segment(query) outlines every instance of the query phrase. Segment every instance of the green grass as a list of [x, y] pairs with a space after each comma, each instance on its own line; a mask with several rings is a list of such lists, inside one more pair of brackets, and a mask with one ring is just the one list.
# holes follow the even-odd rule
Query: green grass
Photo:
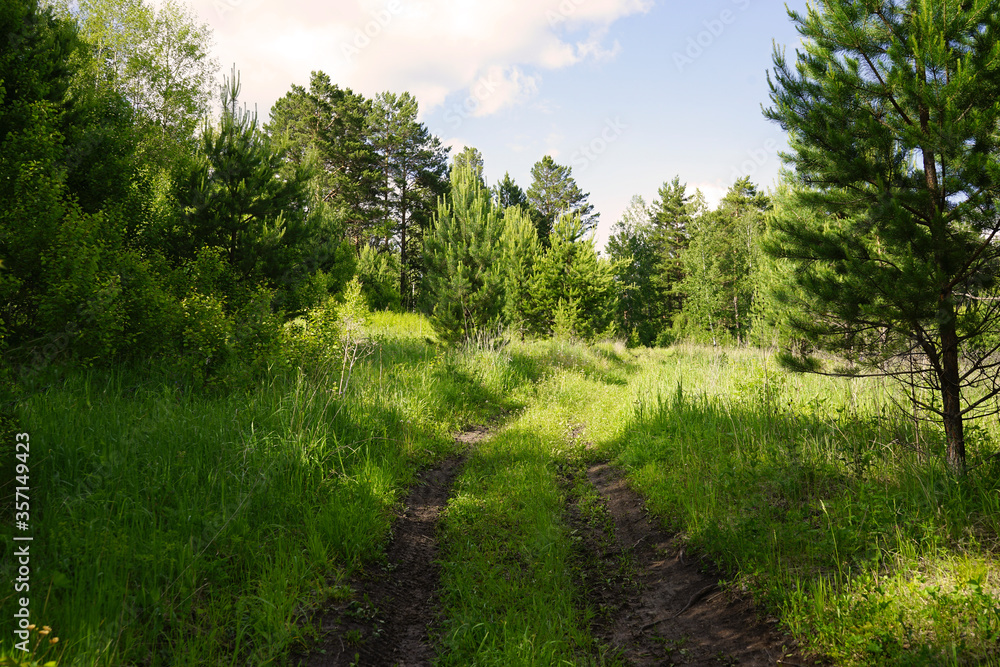
[[[493, 437], [472, 449], [442, 522], [443, 614], [435, 626], [440, 664], [614, 664], [614, 657], [589, 634], [590, 610], [576, 572], [573, 535], [567, 524], [567, 498], [592, 499], [578, 470], [591, 460], [610, 459], [622, 466], [661, 521], [718, 562], [731, 589], [745, 591], [811, 650], [841, 665], [997, 665], [1000, 640], [1000, 465], [985, 463], [959, 481], [943, 470], [943, 435], [894, 408], [890, 384], [787, 375], [762, 351], [680, 347], [634, 352], [609, 343], [591, 347], [557, 341], [443, 348], [425, 319], [410, 315], [373, 314], [357, 349], [370, 353], [345, 366], [342, 345], [322, 332], [288, 333], [288, 363], [277, 363], [258, 383], [210, 383], [198, 390], [177, 382], [167, 368], [51, 372], [39, 378], [17, 407], [16, 428], [31, 434], [32, 621], [53, 628], [60, 665], [278, 665], [314, 638], [313, 615], [326, 599], [348, 595], [347, 578], [383, 550], [392, 514], [419, 469], [458, 451], [451, 434], [467, 425], [503, 421]], [[970, 462], [986, 461], [1000, 440], [995, 419], [969, 428]], [[4, 521], [2, 579], [13, 579], [12, 521]], [[0, 615], [13, 616], [15, 595], [0, 593]], [[14, 656], [9, 635], [0, 640], [0, 656]]]
[[560, 478], [560, 469], [581, 462], [588, 448], [582, 419], [597, 423], [596, 416], [622, 391], [627, 365], [610, 361], [609, 354], [565, 342], [551, 341], [514, 346], [511, 355], [521, 355], [547, 367], [531, 405], [490, 439], [474, 448], [446, 510], [442, 535], [445, 547], [443, 561], [444, 620], [440, 628], [440, 665], [566, 665], [611, 664], [607, 651], [590, 636], [589, 625], [592, 614], [576, 584], [572, 534], [566, 523], [567, 488]]
[[[31, 434], [32, 527], [31, 620], [54, 628], [61, 665], [216, 665], [277, 664], [291, 647], [304, 645], [311, 633], [310, 615], [364, 560], [377, 556], [387, 538], [391, 513], [419, 467], [456, 451], [450, 433], [471, 422], [484, 422], [519, 406], [518, 388], [531, 377], [499, 353], [442, 350], [426, 322], [415, 317], [376, 314], [369, 328], [379, 345], [357, 365], [346, 388], [337, 355], [312, 357], [302, 366], [273, 371], [261, 384], [232, 391], [195, 391], [151, 370], [73, 371], [18, 406], [18, 429]], [[0, 602], [3, 615], [13, 615], [15, 596], [7, 594]], [[0, 566], [5, 580], [14, 578], [9, 550]], [[11, 522], [5, 522], [4, 549], [11, 550]], [[5, 636], [0, 650], [19, 657]]]
[[[876, 381], [837, 381], [811, 376], [789, 376], [773, 367], [770, 360], [756, 351], [719, 351], [682, 347], [652, 353], [648, 359], [659, 367], [648, 378], [629, 423], [617, 440], [607, 445], [663, 520], [710, 554], [731, 574], [730, 586], [749, 591], [811, 649], [843, 665], [999, 664], [1000, 620], [1000, 574], [995, 561], [1000, 524], [997, 468], [978, 467], [962, 482], [944, 472], [942, 435], [924, 424], [919, 431], [886, 400], [892, 388]], [[982, 425], [970, 440], [973, 460], [993, 452], [994, 436]]]

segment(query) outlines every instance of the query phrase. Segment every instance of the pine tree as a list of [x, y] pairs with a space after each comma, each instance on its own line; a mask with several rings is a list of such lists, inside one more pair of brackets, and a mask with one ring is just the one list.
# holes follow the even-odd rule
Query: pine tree
[[376, 97], [369, 119], [369, 127], [380, 170], [382, 232], [386, 248], [393, 243], [400, 254], [400, 293], [406, 307], [416, 304], [416, 288], [424, 272], [422, 253], [422, 236], [431, 223], [437, 198], [447, 191], [447, 148], [418, 121], [418, 103], [411, 94], [382, 93]]
[[237, 283], [252, 284], [266, 282], [272, 286], [296, 258], [290, 250], [306, 236], [307, 185], [310, 174], [302, 168], [279, 177], [285, 164], [285, 154], [259, 127], [256, 115], [239, 106], [240, 79], [235, 70], [221, 87], [223, 111], [218, 127], [207, 126], [201, 136], [201, 155], [180, 186], [189, 190], [182, 200], [194, 203], [182, 212], [184, 228], [176, 239], [180, 256], [193, 257], [200, 247], [220, 248]]
[[511, 207], [520, 207], [531, 215], [531, 208], [526, 194], [510, 176], [508, 171], [500, 182], [493, 188], [493, 195], [494, 203], [500, 210], [504, 211]]
[[612, 329], [616, 307], [615, 275], [620, 269], [619, 262], [599, 258], [592, 238], [582, 239], [582, 224], [576, 216], [562, 216], [557, 222], [550, 239], [550, 245], [536, 264], [529, 288], [529, 296], [525, 309], [530, 329], [538, 335], [566, 334], [590, 340]]
[[497, 211], [503, 211], [503, 230], [501, 238], [501, 249], [500, 264], [503, 281], [504, 300], [503, 313], [506, 323], [523, 337], [528, 330], [529, 310], [528, 306], [531, 300], [532, 277], [536, 266], [542, 256], [542, 247], [537, 235], [536, 228], [529, 214], [520, 206], [514, 205], [501, 210], [498, 206]]
[[763, 227], [763, 215], [770, 205], [767, 197], [757, 191], [756, 186], [746, 177], [734, 182], [716, 210], [692, 219], [689, 225], [690, 234], [687, 248], [680, 256], [684, 277], [680, 285], [685, 295], [684, 311], [688, 321], [702, 333], [707, 333], [715, 343], [732, 336], [738, 342], [747, 342], [754, 312], [755, 279], [758, 266], [759, 237]]
[[593, 212], [593, 205], [588, 202], [589, 193], [582, 192], [571, 175], [571, 168], [557, 164], [551, 156], [545, 156], [533, 166], [531, 172], [533, 181], [527, 192], [528, 199], [533, 208], [539, 212], [538, 227], [538, 234], [543, 243], [548, 243], [549, 236], [560, 218], [564, 216], [579, 218], [579, 232], [582, 237], [595, 229], [598, 223], [599, 214]]
[[333, 84], [324, 72], [312, 72], [308, 90], [296, 85], [272, 107], [267, 131], [276, 139], [284, 138], [287, 142], [288, 156], [296, 165], [303, 166], [315, 160], [316, 174], [314, 205], [323, 202], [330, 206], [334, 216], [342, 220], [349, 240], [359, 255], [362, 247], [370, 242], [376, 223], [382, 219], [378, 157], [370, 140], [367, 123], [372, 107], [371, 101], [352, 91]]
[[[768, 252], [793, 264], [794, 287], [783, 295], [796, 314], [790, 322], [809, 342], [830, 348], [858, 367], [896, 375], [911, 362], [940, 400], [921, 402], [944, 422], [949, 468], [960, 473], [965, 469], [964, 419], [983, 412], [1000, 390], [993, 359], [999, 349], [1000, 301], [996, 297], [1000, 219], [997, 208], [1000, 107], [996, 103], [1000, 87], [1000, 3], [996, 0], [912, 0], [896, 2], [826, 0], [803, 14], [788, 12], [807, 45], [792, 67], [781, 52], [775, 52], [770, 107], [764, 114], [788, 131], [791, 149], [785, 160], [794, 171], [795, 199], [774, 221]], [[804, 370], [819, 370], [816, 359], [788, 356], [785, 360]]]
[[484, 160], [481, 152], [472, 146], [463, 148], [463, 151], [455, 155], [453, 161], [453, 168], [468, 168], [479, 181], [482, 188], [486, 188], [484, 176]]
[[699, 199], [695, 196], [687, 193], [686, 185], [680, 182], [679, 176], [675, 176], [670, 182], [666, 182], [658, 189], [658, 199], [652, 202], [650, 216], [654, 231], [652, 240], [658, 259], [656, 270], [652, 274], [658, 294], [658, 298], [664, 302], [664, 318], [668, 319], [679, 311], [683, 303], [683, 293], [681, 289], [684, 273], [681, 255], [688, 245], [690, 232], [689, 228], [695, 215], [699, 213]]
[[440, 198], [434, 222], [424, 239], [424, 255], [427, 267], [425, 288], [432, 307], [431, 319], [438, 333], [446, 340], [468, 339], [497, 321], [503, 305], [501, 295], [503, 278], [498, 267], [500, 256], [500, 241], [503, 225], [496, 209], [492, 206], [488, 192], [469, 165], [455, 165], [451, 173], [449, 195]]

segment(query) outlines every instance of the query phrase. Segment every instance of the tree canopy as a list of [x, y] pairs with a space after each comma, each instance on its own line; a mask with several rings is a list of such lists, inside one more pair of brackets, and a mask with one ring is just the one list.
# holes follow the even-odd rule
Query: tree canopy
[[[793, 203], [776, 216], [767, 251], [793, 264], [796, 289], [782, 291], [783, 302], [793, 309], [788, 322], [810, 342], [838, 352], [852, 363], [899, 377], [916, 377], [902, 372], [911, 361], [939, 401], [920, 401], [942, 419], [948, 443], [947, 460], [954, 471], [965, 469], [964, 418], [982, 412], [999, 389], [996, 378], [1000, 302], [996, 297], [998, 212], [1000, 108], [995, 102], [1000, 84], [1000, 4], [995, 0], [956, 0], [891, 2], [828, 0], [801, 13], [788, 12], [806, 42], [792, 64], [781, 51], [774, 54], [775, 69], [770, 80], [772, 105], [764, 114], [789, 132], [790, 149], [784, 160], [794, 171]], [[816, 360], [799, 354], [797, 368], [818, 370]]]
[[531, 173], [533, 180], [526, 193], [531, 206], [539, 213], [538, 222], [538, 231], [540, 239], [546, 243], [558, 220], [565, 215], [578, 217], [580, 221], [580, 235], [587, 234], [597, 226], [599, 214], [593, 212], [593, 205], [588, 202], [589, 194], [582, 192], [571, 175], [571, 168], [557, 164], [551, 156], [546, 155], [532, 167]]

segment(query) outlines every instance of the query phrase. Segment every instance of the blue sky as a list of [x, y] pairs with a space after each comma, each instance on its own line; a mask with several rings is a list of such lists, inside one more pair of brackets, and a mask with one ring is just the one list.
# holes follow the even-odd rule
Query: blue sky
[[[676, 0], [372, 0], [192, 0], [194, 10], [214, 31], [216, 57], [226, 73], [233, 62], [241, 72], [244, 100], [265, 118], [272, 104], [294, 84], [307, 85], [311, 70], [325, 70], [334, 82], [370, 96], [384, 90], [413, 92], [421, 104], [421, 120], [450, 147], [474, 146], [483, 152], [487, 179], [493, 183], [507, 172], [527, 190], [532, 165], [547, 154], [573, 169], [573, 176], [602, 217], [598, 237], [603, 240], [634, 194], [653, 199], [660, 184], [676, 175], [692, 189], [700, 188], [711, 203], [717, 201], [736, 177], [746, 174], [763, 187], [772, 186], [780, 165], [777, 152], [786, 146], [782, 130], [762, 117], [760, 107], [768, 103], [766, 74], [771, 66], [772, 40], [793, 52], [799, 40], [782, 3], [771, 0], [706, 0], [695, 3]], [[806, 0], [792, 0], [787, 6], [803, 11]]]

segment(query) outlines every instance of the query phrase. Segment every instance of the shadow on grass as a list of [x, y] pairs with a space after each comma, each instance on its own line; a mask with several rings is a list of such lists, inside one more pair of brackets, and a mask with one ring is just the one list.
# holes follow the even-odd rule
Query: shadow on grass
[[[343, 581], [351, 571], [383, 553], [394, 508], [421, 465], [458, 449], [450, 434], [458, 421], [482, 422], [521, 404], [505, 392], [526, 381], [524, 374], [506, 373], [504, 364], [457, 361], [450, 372], [427, 370], [438, 350], [420, 339], [387, 341], [380, 357], [368, 356], [346, 394], [341, 395], [339, 366], [276, 372], [236, 391], [195, 389], [149, 369], [74, 371], [20, 405], [18, 426], [31, 433], [33, 501], [32, 590], [45, 591], [33, 597], [33, 619], [53, 627], [65, 648], [61, 664], [263, 664], [277, 660], [310, 631], [300, 623], [338, 589], [327, 581]], [[0, 614], [16, 613], [13, 595], [0, 600]], [[4, 558], [0, 573], [13, 579], [13, 559]]]
[[989, 551], [997, 546], [998, 504], [996, 471], [976, 470], [964, 482], [950, 477], [941, 466], [940, 438], [924, 433], [934, 447], [919, 457], [906, 443], [912, 440], [903, 421], [864, 418], [842, 413], [836, 420], [792, 411], [791, 407], [737, 400], [729, 402], [686, 396], [679, 390], [671, 397], [640, 405], [628, 430], [608, 447], [658, 517], [708, 554], [727, 572], [733, 588], [751, 591], [758, 601], [816, 649], [842, 664], [923, 664], [919, 655], [944, 665], [996, 657], [996, 640], [1000, 638], [1000, 604], [995, 593], [1000, 573], [990, 563]]

